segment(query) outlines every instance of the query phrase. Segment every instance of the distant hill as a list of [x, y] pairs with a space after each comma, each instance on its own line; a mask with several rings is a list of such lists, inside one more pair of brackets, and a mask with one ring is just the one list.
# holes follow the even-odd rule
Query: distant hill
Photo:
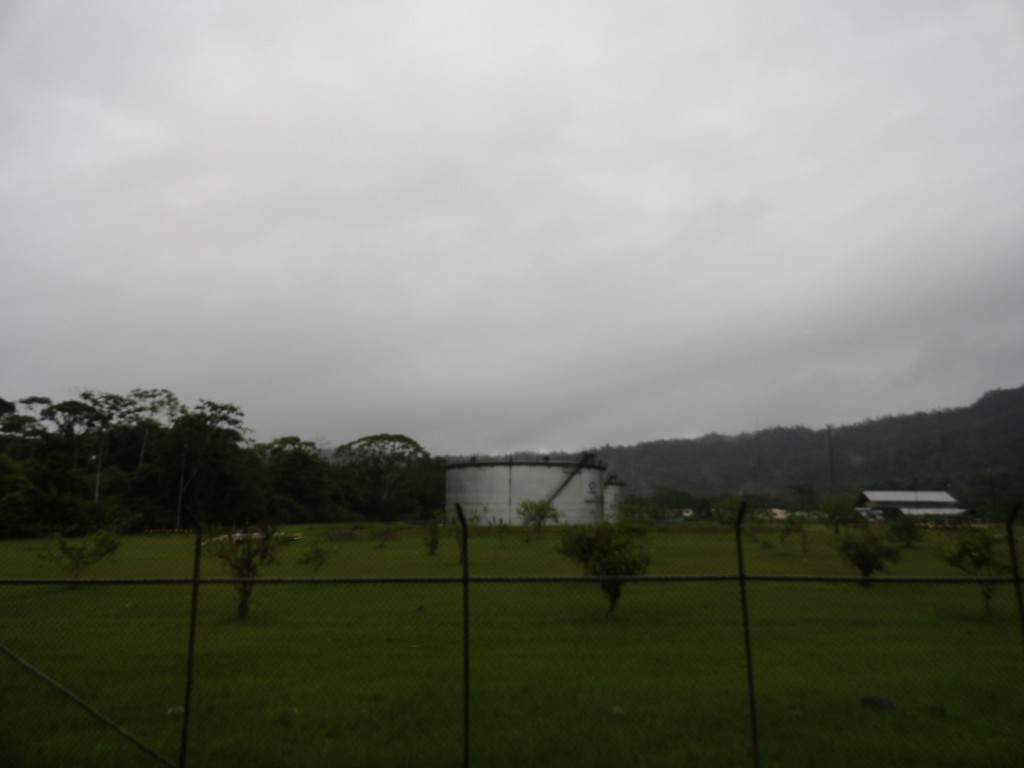
[[864, 489], [937, 489], [950, 491], [959, 501], [976, 509], [1007, 507], [1024, 496], [1024, 386], [1014, 389], [990, 391], [969, 407], [879, 418], [831, 429], [831, 463], [828, 429], [814, 430], [802, 427], [780, 427], [732, 436], [711, 434], [695, 439], [666, 439], [629, 446], [604, 446], [597, 453], [626, 484], [627, 494], [648, 494], [667, 489], [703, 496], [718, 496], [737, 492], [768, 497], [778, 502], [805, 502], [833, 491], [852, 494]]

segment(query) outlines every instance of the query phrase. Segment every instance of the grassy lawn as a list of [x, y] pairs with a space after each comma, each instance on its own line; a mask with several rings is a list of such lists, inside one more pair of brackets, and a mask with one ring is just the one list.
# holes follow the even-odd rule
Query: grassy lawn
[[[610, 617], [598, 586], [586, 583], [479, 583], [471, 586], [471, 756], [478, 766], [750, 766], [750, 727], [738, 585], [730, 581], [628, 583], [616, 616]], [[749, 588], [762, 766], [1024, 766], [1024, 649], [1009, 584], [996, 591], [993, 619], [983, 620], [977, 585], [948, 585], [751, 582]], [[428, 584], [263, 584], [256, 587], [249, 621], [235, 619], [236, 594], [232, 585], [204, 585], [201, 590], [189, 766], [459, 766], [462, 760], [462, 593], [459, 584]], [[183, 697], [190, 589], [188, 585], [0, 586], [0, 641], [170, 759], [177, 756]], [[0, 766], [136, 766], [152, 764], [146, 756], [5, 658], [0, 656]], [[296, 526], [303, 538], [281, 549], [279, 563], [264, 568], [265, 576], [313, 576], [312, 568], [299, 562], [314, 542], [329, 555], [318, 576], [455, 577], [460, 574], [455, 539], [444, 538], [437, 556], [429, 557], [419, 529], [408, 528], [382, 546], [358, 529], [355, 540], [328, 539], [329, 527]], [[502, 538], [487, 530], [471, 538], [471, 576], [577, 576], [575, 564], [557, 554], [553, 531], [527, 545], [521, 532]], [[727, 530], [696, 529], [648, 534], [653, 575], [728, 575], [736, 573], [734, 540]], [[819, 529], [809, 535], [807, 559], [796, 536], [783, 543], [771, 530], [744, 538], [748, 574], [854, 576], [836, 555], [831, 532]], [[115, 557], [92, 566], [85, 577], [190, 576], [192, 543], [188, 536], [152, 535], [127, 537]], [[61, 572], [38, 556], [53, 545], [45, 541], [0, 541], [0, 577], [59, 577]], [[893, 575], [959, 576], [936, 556], [942, 537], [934, 532], [893, 567]], [[203, 556], [203, 576], [227, 576], [218, 559]], [[891, 711], [864, 707], [863, 696], [882, 696], [896, 706]]]

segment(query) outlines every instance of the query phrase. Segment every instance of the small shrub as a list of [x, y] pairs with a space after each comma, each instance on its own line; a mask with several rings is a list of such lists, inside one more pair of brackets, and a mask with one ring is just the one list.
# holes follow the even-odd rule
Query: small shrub
[[780, 549], [785, 550], [787, 538], [795, 534], [799, 534], [801, 539], [801, 549], [802, 557], [805, 562], [808, 558], [808, 540], [806, 524], [804, 518], [796, 513], [790, 512], [786, 517], [783, 522], [782, 528], [779, 534], [780, 544]]
[[429, 556], [436, 556], [440, 541], [440, 520], [435, 514], [428, 524], [424, 538], [424, 542]]
[[[600, 523], [592, 526], [578, 526], [563, 530], [558, 551], [582, 565], [585, 575], [616, 577], [642, 575], [646, 572], [651, 560], [651, 553], [637, 546], [634, 536], [625, 527], [608, 523]], [[609, 613], [613, 614], [620, 598], [624, 581], [621, 577], [599, 581], [600, 585], [609, 603]]]
[[73, 578], [79, 578], [88, 567], [114, 554], [120, 548], [120, 540], [112, 532], [103, 530], [97, 533], [88, 539], [79, 540], [73, 542], [61, 537], [57, 539], [57, 550], [45, 553], [40, 556], [45, 560], [55, 564]]
[[[260, 530], [254, 531], [248, 529], [218, 538], [212, 553], [224, 563], [234, 577], [242, 579], [253, 579], [257, 577], [262, 566], [276, 561], [275, 550], [279, 542], [275, 537], [273, 529], [268, 525], [264, 525]], [[246, 620], [250, 612], [251, 595], [255, 585], [253, 581], [244, 581], [236, 584], [239, 597], [237, 615], [240, 620]]]
[[544, 524], [558, 522], [557, 510], [551, 502], [543, 500], [527, 500], [520, 501], [516, 511], [527, 530], [526, 540], [529, 544], [533, 537], [539, 537]]
[[312, 569], [314, 574], [319, 572], [328, 559], [328, 555], [319, 542], [313, 542], [307, 548], [298, 562], [303, 565], [309, 565]]
[[[961, 534], [955, 544], [947, 549], [943, 554], [943, 560], [950, 565], [972, 576], [983, 578], [993, 578], [1010, 572], [1010, 566], [1001, 560], [995, 550], [1000, 540], [987, 528], [970, 529]], [[998, 583], [983, 581], [978, 583], [982, 593], [984, 608], [984, 617], [989, 618], [992, 614], [992, 599]]]
[[839, 542], [839, 551], [842, 557], [859, 571], [861, 575], [860, 585], [865, 588], [871, 586], [870, 576], [876, 572], [887, 572], [886, 564], [898, 562], [900, 558], [899, 551], [894, 547], [888, 544], [867, 528], [859, 532], [846, 534]]

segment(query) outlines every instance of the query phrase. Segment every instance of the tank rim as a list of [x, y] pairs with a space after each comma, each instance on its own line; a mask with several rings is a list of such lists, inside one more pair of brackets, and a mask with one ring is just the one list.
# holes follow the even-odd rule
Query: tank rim
[[608, 466], [600, 460], [589, 460], [584, 462], [567, 460], [521, 459], [481, 459], [477, 460], [468, 460], [448, 461], [445, 466], [446, 471], [450, 469], [485, 467], [527, 467], [538, 466], [542, 467], [581, 468], [605, 470]]

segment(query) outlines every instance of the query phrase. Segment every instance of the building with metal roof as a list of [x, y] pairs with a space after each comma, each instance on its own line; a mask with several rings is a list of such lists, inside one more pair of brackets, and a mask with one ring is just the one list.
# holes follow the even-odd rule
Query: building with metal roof
[[871, 513], [887, 516], [902, 514], [914, 517], [947, 517], [965, 514], [967, 510], [960, 507], [955, 498], [945, 491], [892, 491], [886, 490], [876, 491], [862, 491], [857, 504], [858, 509]]

